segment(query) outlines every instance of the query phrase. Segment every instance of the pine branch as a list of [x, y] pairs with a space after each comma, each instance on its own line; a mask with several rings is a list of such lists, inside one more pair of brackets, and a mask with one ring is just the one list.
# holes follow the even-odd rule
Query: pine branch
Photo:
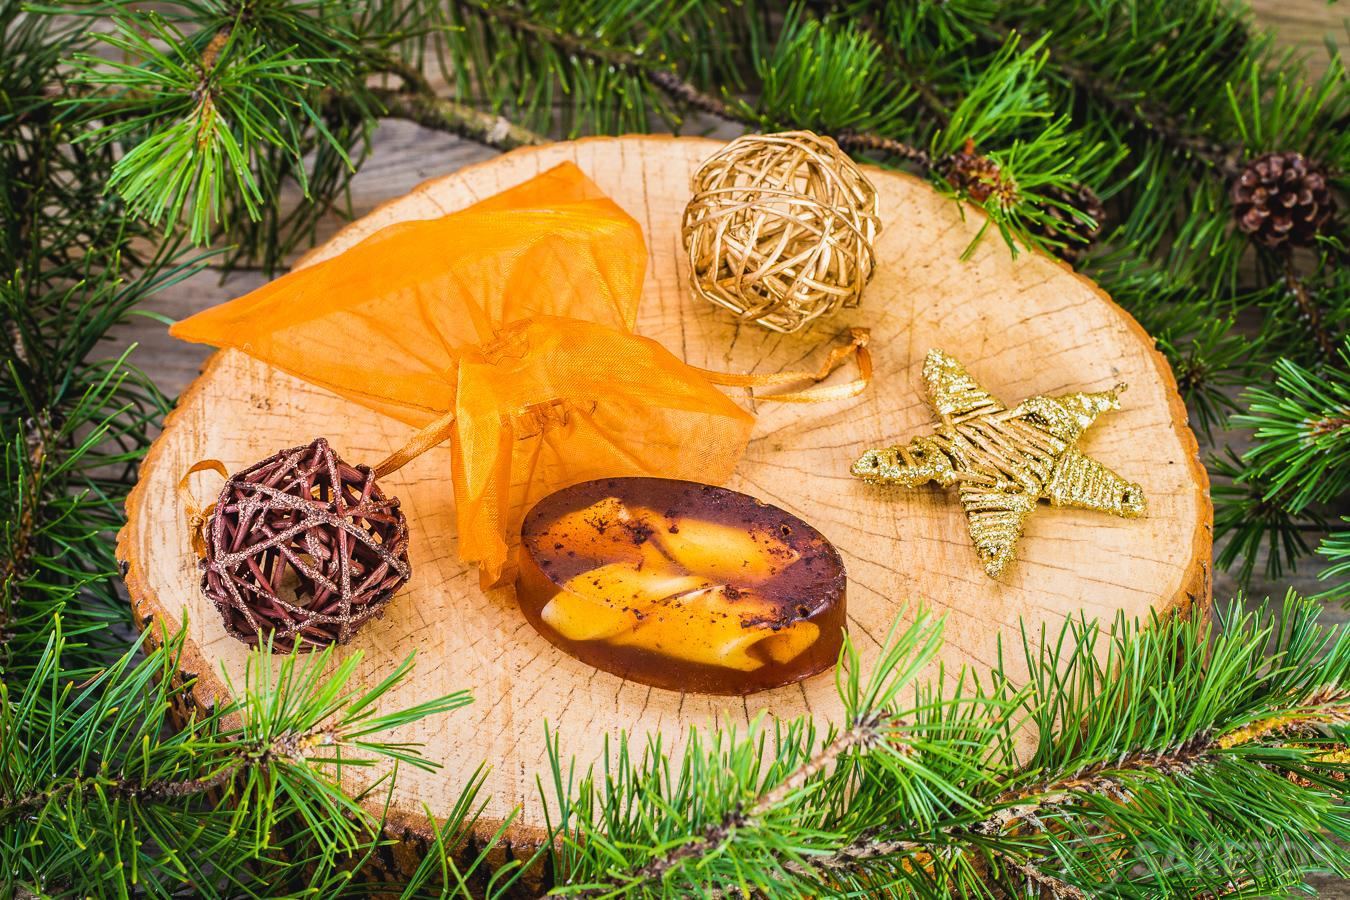
[[1311, 296], [1295, 266], [1292, 250], [1286, 248], [1281, 255], [1281, 262], [1284, 281], [1293, 297], [1303, 320], [1320, 354], [1328, 359], [1334, 357], [1336, 352], [1336, 343], [1330, 331], [1326, 328], [1322, 308]]
[[[1331, 582], [1332, 587], [1318, 595], [1318, 599], [1345, 603], [1350, 602], [1350, 529], [1341, 529], [1333, 532], [1326, 537], [1318, 548], [1317, 553], [1327, 559], [1331, 563], [1319, 575], [1319, 579]], [[1341, 520], [1344, 525], [1350, 525], [1350, 517], [1345, 517]]]
[[[1210, 136], [1196, 133], [1186, 119], [1170, 112], [1160, 103], [1127, 88], [1104, 75], [1070, 59], [1056, 57], [1052, 51], [1052, 62], [1055, 68], [1086, 94], [1111, 109], [1122, 118], [1161, 140], [1183, 159], [1198, 163], [1212, 171], [1226, 184], [1240, 173], [1244, 148], [1227, 144]], [[1031, 33], [1006, 24], [990, 23], [986, 28], [996, 43], [1001, 44], [1019, 32]]]
[[[789, 866], [801, 875], [821, 870], [850, 870], [884, 857], [907, 857], [913, 866], [930, 867], [939, 848], [965, 842], [972, 838], [1001, 838], [1031, 829], [1045, 830], [1044, 817], [1050, 812], [1093, 795], [1128, 805], [1134, 774], [1169, 778], [1187, 774], [1224, 751], [1273, 737], [1304, 738], [1323, 727], [1350, 725], [1350, 691], [1337, 687], [1323, 687], [1286, 711], [1234, 729], [1223, 735], [1199, 735], [1166, 752], [1134, 752], [1116, 760], [1089, 766], [1062, 777], [1000, 794], [988, 802], [996, 812], [975, 823], [941, 831], [924, 840], [880, 840], [869, 834], [826, 855], [811, 858], [808, 864], [794, 863]], [[1076, 898], [1086, 896], [1077, 888], [1043, 874], [1028, 859], [1012, 860], [1005, 857], [1003, 862], [1052, 891], [1052, 896]], [[1337, 762], [1332, 755], [1322, 755], [1323, 763]]]
[[30, 815], [56, 801], [66, 804], [76, 802], [85, 803], [94, 797], [132, 801], [141, 804], [177, 804], [186, 799], [224, 787], [237, 778], [246, 770], [263, 771], [275, 763], [300, 763], [317, 747], [336, 747], [345, 742], [340, 730], [331, 725], [302, 733], [282, 733], [265, 742], [257, 739], [235, 742], [217, 769], [208, 775], [185, 779], [143, 779], [124, 777], [77, 776], [47, 788], [11, 798], [0, 794], [0, 818]]
[[113, 529], [138, 448], [148, 445], [151, 422], [164, 412], [163, 399], [121, 358], [107, 361], [98, 350], [101, 339], [141, 298], [191, 272], [194, 263], [178, 259], [172, 242], [161, 252], [137, 252], [145, 231], [102, 191], [114, 159], [110, 153], [70, 147], [69, 140], [81, 130], [70, 110], [58, 105], [63, 57], [86, 38], [78, 24], [58, 23], [44, 15], [19, 16], [9, 3], [0, 2], [0, 128], [8, 128], [0, 153], [0, 308], [4, 338], [0, 343], [0, 444], [6, 478], [0, 489], [0, 667], [6, 678], [22, 677], [53, 613], [66, 615], [67, 631], [90, 642], [80, 652], [91, 665], [122, 649], [107, 626], [127, 620], [126, 605], [117, 599], [111, 579], [115, 572], [107, 534]]
[[883, 137], [878, 135], [852, 132], [844, 132], [836, 136], [841, 148], [853, 152], [872, 152], [912, 162], [924, 173], [930, 173], [937, 167], [931, 155], [926, 151], [896, 139]]
[[[104, 779], [75, 777], [49, 788], [35, 791], [13, 798], [0, 795], [0, 820], [9, 817], [22, 817], [38, 812], [54, 801], [68, 802], [87, 801], [95, 796], [113, 799], [134, 801], [140, 804], [177, 801], [222, 787], [234, 777], [254, 755], [254, 748], [241, 746], [230, 761], [212, 775], [186, 780], [156, 780], [144, 782], [135, 779], [121, 778]], [[264, 759], [269, 754], [263, 750]]]
[[1089, 895], [1079, 888], [1069, 884], [1058, 878], [1048, 875], [1030, 863], [1012, 860], [1004, 857], [1003, 864], [1022, 875], [1030, 885], [1037, 889], [1042, 897], [1048, 896], [1052, 900], [1089, 900]]
[[744, 108], [737, 107], [704, 91], [682, 78], [673, 69], [661, 68], [653, 68], [645, 74], [650, 82], [662, 90], [667, 96], [686, 107], [727, 121], [748, 125], [752, 127], [760, 124], [756, 118], [747, 114]]
[[[337, 863], [354, 860], [381, 843], [380, 822], [340, 788], [342, 768], [394, 763], [432, 769], [414, 746], [374, 736], [466, 705], [469, 696], [461, 691], [407, 709], [381, 713], [376, 704], [411, 672], [411, 657], [370, 691], [351, 689], [360, 654], [337, 661], [332, 651], [284, 657], [275, 673], [267, 646], [251, 656], [245, 682], [231, 699], [199, 712], [178, 732], [168, 727], [170, 709], [187, 698], [193, 686], [176, 678], [184, 633], [159, 635], [159, 646], [142, 654], [143, 639], [81, 685], [70, 685], [63, 659], [67, 648], [58, 620], [27, 683], [0, 683], [0, 860], [12, 882], [44, 892], [102, 895], [105, 885], [130, 883], [118, 860], [138, 857], [137, 889], [157, 895], [172, 884], [186, 882], [204, 896], [230, 895], [232, 886], [276, 896], [268, 888], [277, 867], [293, 865], [297, 873], [316, 862], [319, 882], [351, 880]], [[470, 793], [444, 828], [447, 834], [459, 833], [474, 810]]]
[[[606, 65], [638, 72], [670, 98], [683, 106], [754, 129], [769, 127], [781, 129], [797, 127], [794, 123], [778, 120], [767, 120], [746, 103], [731, 103], [681, 77], [673, 66], [656, 62], [630, 50], [592, 42], [573, 34], [539, 24], [510, 4], [475, 3], [473, 8], [490, 21], [549, 43], [565, 54], [590, 59]], [[913, 164], [922, 174], [929, 174], [941, 167], [929, 152], [898, 139], [877, 133], [847, 129], [830, 134], [844, 150], [852, 152], [874, 152]], [[950, 163], [950, 157], [945, 157], [941, 164]], [[1075, 185], [1078, 190], [1086, 190], [1085, 186]]]
[[[1034, 889], [1059, 897], [1203, 895], [1236, 884], [1287, 885], [1314, 865], [1350, 866], [1350, 857], [1322, 835], [1316, 849], [1301, 847], [1308, 827], [1339, 834], [1350, 708], [1344, 665], [1350, 645], [1311, 625], [1315, 607], [1291, 599], [1277, 616], [1235, 614], [1213, 629], [1198, 616], [1137, 626], [1118, 621], [1108, 635], [1087, 623], [1070, 625], [1062, 637], [1025, 638], [1032, 679], [1024, 689], [986, 692], [959, 687], [949, 696], [918, 691], [910, 710], [894, 707], [895, 690], [864, 691], [850, 662], [839, 682], [846, 709], [885, 711], [908, 721], [898, 754], [886, 740], [850, 749], [846, 764], [830, 758], [839, 738], [811, 753], [811, 734], [790, 722], [767, 751], [777, 767], [764, 779], [755, 761], [766, 753], [756, 737], [692, 739], [677, 778], [656, 750], [636, 768], [622, 749], [597, 796], [589, 779], [562, 809], [576, 825], [565, 839], [563, 892], [594, 896], [763, 895], [770, 897], [841, 893], [934, 896]], [[1247, 821], [1233, 816], [1249, 802], [1296, 803], [1315, 803], [1298, 822]], [[1039, 748], [1027, 759], [1008, 755], [1024, 727], [1040, 732]], [[911, 634], [898, 640], [908, 659], [931, 659]], [[715, 807], [716, 798], [733, 797], [755, 784], [755, 801]], [[1161, 847], [1177, 861], [1133, 871]], [[901, 663], [895, 684], [906, 683], [916, 669]], [[1008, 685], [1002, 664], [992, 674], [993, 685]], [[877, 665], [882, 672], [897, 661], [888, 651]], [[680, 817], [689, 808], [702, 809], [706, 819]]]
[[[892, 741], [897, 752], [904, 752], [904, 747], [888, 724], [883, 713], [873, 712], [856, 721], [771, 789], [763, 793], [747, 808], [737, 805], [723, 816], [721, 820], [708, 826], [697, 839], [684, 844], [651, 861], [633, 873], [633, 879], [624, 884], [625, 890], [640, 890], [651, 884], [659, 884], [671, 870], [685, 861], [702, 857], [715, 850], [734, 835], [737, 830], [756, 827], [760, 821], [824, 774], [838, 766], [847, 755], [854, 752], [864, 752], [882, 740]], [[607, 889], [594, 888], [591, 895], [603, 895]]]
[[815, 755], [785, 778], [774, 788], [761, 796], [746, 813], [748, 820], [759, 819], [784, 803], [820, 776], [837, 767], [848, 754], [855, 752], [866, 752], [883, 742], [887, 742], [889, 752], [903, 754], [912, 752], [900, 735], [899, 723], [889, 721], [888, 715], [882, 711], [872, 711], [858, 719]]
[[[10, 622], [22, 582], [26, 579], [33, 552], [33, 542], [37, 519], [40, 513], [43, 477], [47, 462], [50, 425], [48, 411], [44, 410], [31, 421], [23, 442], [26, 454], [20, 477], [18, 508], [15, 512], [13, 531], [8, 534], [3, 559], [0, 559], [0, 649], [4, 648], [11, 638]], [[15, 335], [15, 358], [23, 359], [25, 355], [22, 341]]]
[[370, 92], [382, 105], [386, 116], [410, 121], [427, 128], [456, 135], [496, 149], [505, 151], [524, 146], [534, 146], [549, 142], [548, 138], [513, 123], [505, 117], [484, 112], [460, 103], [432, 95], [375, 88]]
[[[1317, 510], [1297, 502], [1295, 490], [1291, 485], [1276, 485], [1270, 474], [1249, 468], [1229, 447], [1224, 455], [1211, 456], [1207, 464], [1216, 480], [1210, 488], [1215, 504], [1214, 535], [1216, 549], [1215, 565], [1224, 569], [1235, 568], [1239, 584], [1249, 581], [1264, 551], [1267, 579], [1278, 579], [1286, 571], [1296, 567], [1299, 559], [1312, 551], [1308, 535], [1323, 532], [1325, 524]], [[1287, 474], [1297, 474], [1297, 469], [1289, 469]]]
[[[566, 54], [587, 58], [607, 65], [639, 72], [669, 97], [684, 106], [728, 121], [754, 128], [767, 124], [746, 105], [730, 103], [682, 78], [672, 65], [652, 61], [630, 50], [591, 42], [578, 36], [545, 26], [533, 21], [520, 10], [508, 4], [477, 3], [474, 8], [491, 22], [532, 36], [551, 44]], [[931, 160], [926, 152], [897, 140], [874, 134], [845, 132], [833, 135], [844, 149], [873, 150], [913, 162], [926, 172], [931, 168]], [[790, 127], [789, 123], [774, 123], [774, 127]]]
[[1133, 775], [1140, 774], [1167, 777], [1187, 774], [1203, 763], [1213, 760], [1223, 751], [1273, 738], [1305, 737], [1323, 726], [1344, 726], [1350, 723], [1350, 692], [1340, 687], [1324, 686], [1290, 706], [1288, 710], [1233, 729], [1223, 734], [1200, 734], [1164, 752], [1134, 752], [1119, 759], [1083, 768], [1065, 777], [999, 795], [991, 803], [998, 809], [995, 814], [967, 829], [968, 834], [996, 835], [1024, 825], [1034, 826], [1049, 811], [1091, 794], [1128, 803]]
[[1241, 459], [1250, 468], [1242, 477], [1247, 483], [1264, 482], [1266, 498], [1287, 494], [1289, 508], [1297, 514], [1314, 502], [1329, 502], [1350, 491], [1350, 338], [1346, 338], [1339, 352], [1327, 364], [1312, 370], [1286, 358], [1274, 364], [1275, 383], [1269, 388], [1251, 388], [1243, 395], [1248, 411], [1233, 417], [1232, 425], [1253, 430], [1254, 445]]
[[[136, 211], [158, 225], [188, 213], [190, 233], [198, 243], [218, 229], [256, 231], [253, 221], [279, 227], [272, 201], [277, 190], [266, 164], [284, 164], [306, 190], [303, 159], [312, 149], [332, 157], [321, 177], [346, 180], [326, 168], [348, 159], [343, 144], [321, 124], [331, 114], [346, 122], [366, 122], [383, 113], [506, 149], [538, 142], [539, 136], [524, 125], [473, 104], [437, 97], [416, 68], [382, 49], [368, 50], [346, 38], [313, 49], [334, 52], [334, 57], [307, 57], [277, 48], [252, 28], [220, 29], [203, 49], [212, 65], [194, 62], [188, 72], [180, 58], [201, 40], [151, 18], [151, 32], [174, 50], [179, 59], [126, 29], [104, 40], [142, 64], [118, 64], [84, 54], [79, 78], [100, 93], [75, 98], [106, 121], [95, 139], [103, 145], [136, 144], [114, 170], [112, 182]], [[763, 84], [757, 101], [735, 96], [732, 84], [704, 90], [664, 53], [647, 53], [647, 45], [611, 39], [615, 19], [584, 20], [589, 10], [560, 10], [554, 15], [512, 4], [467, 0], [454, 6], [452, 15], [469, 17], [488, 35], [512, 35], [509, 49], [522, 73], [541, 66], [538, 85], [508, 85], [501, 74], [512, 69], [475, 56], [479, 51], [454, 35], [458, 83], [488, 82], [494, 98], [509, 86], [514, 99], [493, 99], [491, 106], [528, 105], [528, 118], [538, 117], [541, 93], [552, 81], [598, 120], [607, 99], [580, 98], [579, 92], [603, 77], [636, 96], [614, 97], [636, 118], [646, 118], [648, 108], [670, 117], [669, 105], [706, 112], [752, 129], [812, 128], [832, 135], [848, 151], [878, 153], [941, 179], [962, 194], [965, 183], [949, 175], [961, 141], [940, 155], [892, 132], [909, 124], [910, 97], [900, 87], [866, 99], [858, 91], [864, 73], [891, 83], [902, 73], [883, 61], [877, 40], [846, 22], [809, 19], [795, 7], [783, 21], [768, 57], [754, 61]], [[1020, 186], [1014, 201], [987, 206], [1010, 245], [1042, 245], [1067, 252], [1098, 228], [1100, 203], [1084, 182], [1026, 172], [1003, 182]], [[399, 91], [365, 85], [365, 75], [393, 70], [405, 81]], [[816, 66], [816, 77], [778, 79], [785, 63], [801, 61]], [[1062, 137], [1050, 133], [1045, 143], [1025, 142], [1014, 152], [1051, 154]], [[249, 239], [274, 264], [278, 240]], [[257, 113], [268, 106], [283, 116], [281, 127]], [[976, 123], [967, 115], [951, 126], [974, 133]], [[706, 15], [693, 10], [660, 14], [676, 19]], [[147, 125], [161, 128], [143, 143], [135, 144]], [[549, 22], [550, 18], [582, 20], [572, 28]], [[815, 99], [820, 90], [851, 95]], [[326, 70], [333, 75], [325, 85], [315, 73]], [[307, 214], [293, 226], [313, 226]], [[274, 92], [298, 96], [294, 104]], [[1095, 153], [1079, 155], [1085, 166]]]
[[1061, 63], [1059, 68], [1090, 96], [1114, 109], [1120, 115], [1163, 141], [1185, 160], [1197, 162], [1208, 168], [1225, 184], [1241, 173], [1240, 163], [1244, 152], [1242, 147], [1228, 145], [1209, 136], [1194, 133], [1187, 122], [1179, 116], [1170, 113], [1161, 105], [1145, 97], [1129, 97], [1127, 91], [1097, 73], [1071, 63]]
[[1242, 879], [1230, 881], [1213, 889], [1206, 889], [1192, 894], [1192, 900], [1214, 900], [1239, 894], [1245, 895], [1252, 889], [1259, 886], [1254, 879]]
[[[471, 106], [440, 97], [421, 70], [396, 57], [384, 55], [376, 65], [377, 70], [396, 75], [403, 83], [403, 89], [372, 88], [371, 93], [381, 103], [385, 115], [412, 121], [426, 128], [454, 134], [503, 151], [546, 143], [548, 138], [514, 123], [502, 116], [485, 112]], [[328, 102], [341, 102], [340, 98], [330, 97]]]
[[484, 0], [468, 0], [475, 11], [491, 22], [516, 32], [527, 34], [551, 44], [569, 55], [589, 58], [621, 68], [645, 68], [646, 64], [640, 55], [628, 49], [595, 42], [533, 20], [527, 13], [510, 2], [495, 3]]
[[1340, 727], [1350, 724], [1350, 692], [1338, 685], [1324, 685], [1316, 689], [1305, 699], [1286, 712], [1264, 718], [1223, 735], [1215, 741], [1212, 749], [1225, 750], [1275, 737], [1301, 736], [1324, 727]]
[[197, 90], [204, 96], [209, 92], [209, 79], [221, 52], [225, 47], [232, 33], [232, 27], [228, 26], [218, 30], [204, 48], [201, 54], [198, 64], [202, 79]]

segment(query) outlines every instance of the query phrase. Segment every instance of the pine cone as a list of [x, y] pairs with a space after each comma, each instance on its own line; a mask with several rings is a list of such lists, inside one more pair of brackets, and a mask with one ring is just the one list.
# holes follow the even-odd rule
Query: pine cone
[[973, 140], [968, 138], [961, 150], [947, 156], [941, 163], [940, 172], [951, 185], [964, 193], [977, 203], [983, 203], [994, 193], [1002, 194], [1004, 201], [1015, 200], [1016, 186], [1009, 181], [1005, 180], [997, 163], [988, 157], [976, 152]]
[[1298, 153], [1269, 153], [1250, 162], [1245, 170], [1232, 183], [1230, 193], [1238, 228], [1262, 246], [1273, 249], [1285, 246], [1309, 246], [1330, 221], [1336, 209], [1325, 169]]
[[[1044, 191], [1046, 195], [1090, 215], [1097, 224], [1092, 227], [1072, 216], [1068, 211], [1049, 205], [1043, 207], [1052, 222], [1034, 224], [1031, 229], [1041, 236], [1065, 240], [1065, 246], [1055, 248], [1056, 254], [1070, 262], [1075, 262], [1090, 246], [1100, 232], [1105, 213], [1099, 198], [1086, 186], [1079, 186], [1072, 192], [1058, 188], [1050, 188]], [[976, 152], [973, 140], [967, 139], [962, 150], [947, 156], [940, 167], [941, 174], [950, 184], [978, 203], [982, 203], [992, 195], [998, 194], [1006, 207], [1017, 202], [1017, 185], [1004, 175], [996, 162]], [[1082, 240], [1073, 240], [1074, 235]]]
[[[1100, 232], [1105, 213], [1099, 198], [1088, 188], [1079, 185], [1073, 192], [1057, 188], [1046, 189], [1045, 194], [1090, 215], [1098, 224], [1090, 226], [1074, 217], [1065, 210], [1049, 205], [1043, 207], [1052, 222], [1034, 224], [1031, 230], [1042, 236], [1064, 240], [1065, 245], [1054, 249], [1058, 256], [1074, 263], [1090, 246]], [[996, 194], [1005, 208], [1014, 205], [1018, 199], [1017, 185], [1011, 178], [1004, 175], [996, 161], [976, 152], [973, 140], [967, 139], [962, 149], [946, 157], [939, 167], [940, 173], [950, 184], [976, 202], [982, 203]], [[1074, 235], [1082, 240], [1073, 240]]]
[[1044, 195], [1090, 216], [1096, 224], [1090, 225], [1075, 217], [1067, 210], [1048, 204], [1041, 206], [1051, 221], [1030, 223], [1030, 230], [1043, 237], [1061, 240], [1064, 245], [1052, 248], [1056, 255], [1071, 263], [1077, 262], [1091, 247], [1101, 232], [1106, 216], [1105, 209], [1095, 192], [1083, 185], [1077, 185], [1073, 191], [1051, 186], [1043, 191]]
[[290, 650], [297, 644], [316, 646], [346, 642], [365, 621], [380, 615], [392, 596], [410, 577], [407, 524], [397, 499], [384, 497], [369, 467], [346, 465], [321, 437], [308, 445], [282, 451], [228, 478], [206, 527], [206, 554], [201, 563], [203, 591], [221, 612], [227, 633], [255, 647], [274, 631], [273, 650]]

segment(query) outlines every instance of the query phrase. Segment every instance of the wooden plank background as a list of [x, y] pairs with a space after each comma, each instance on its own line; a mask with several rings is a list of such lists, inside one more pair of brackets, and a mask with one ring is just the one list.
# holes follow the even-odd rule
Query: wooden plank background
[[[352, 212], [359, 217], [380, 203], [403, 194], [422, 181], [496, 155], [496, 151], [406, 122], [392, 120], [381, 123], [374, 137], [373, 154], [352, 181]], [[1344, 8], [1321, 0], [1252, 0], [1256, 22], [1273, 30], [1279, 43], [1307, 53], [1315, 72], [1326, 67], [1328, 40], [1345, 53], [1350, 47]], [[132, 359], [170, 396], [178, 394], [194, 377], [209, 351], [203, 347], [170, 340], [163, 325], [149, 318], [138, 318], [113, 332], [111, 352], [118, 352], [132, 342], [140, 344]], [[257, 271], [235, 271], [223, 279], [219, 271], [208, 270], [150, 299], [144, 309], [175, 319], [245, 293], [266, 281]], [[1288, 586], [1307, 591], [1317, 591], [1315, 560], [1295, 575], [1268, 584], [1259, 580], [1249, 587], [1249, 597], [1280, 596]], [[1322, 897], [1350, 898], [1350, 883], [1334, 879], [1319, 879], [1316, 885]], [[1215, 598], [1221, 601], [1236, 593], [1237, 587], [1231, 576], [1221, 572], [1215, 576]], [[335, 215], [322, 224], [318, 238], [323, 241], [345, 223]], [[1330, 608], [1325, 617], [1330, 622], [1350, 619], [1342, 609]], [[713, 133], [730, 137], [739, 130], [722, 123]]]

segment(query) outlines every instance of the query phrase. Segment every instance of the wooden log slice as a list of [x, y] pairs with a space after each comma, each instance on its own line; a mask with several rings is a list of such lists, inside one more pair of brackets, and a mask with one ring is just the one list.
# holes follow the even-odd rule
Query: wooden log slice
[[[779, 506], [815, 525], [840, 549], [848, 570], [848, 626], [865, 659], [873, 656], [897, 614], [921, 602], [946, 616], [945, 666], [989, 669], [1000, 635], [1015, 639], [1019, 624], [1056, 629], [1068, 615], [1135, 617], [1210, 601], [1211, 511], [1204, 470], [1170, 369], [1144, 330], [1096, 286], [1058, 261], [1032, 253], [1013, 259], [996, 234], [986, 235], [968, 260], [959, 258], [984, 223], [980, 211], [960, 208], [915, 177], [871, 168], [882, 215], [875, 276], [861, 306], [794, 336], [771, 333], [691, 296], [679, 225], [693, 171], [720, 146], [710, 139], [596, 138], [521, 150], [431, 181], [354, 223], [301, 261], [301, 266], [335, 255], [388, 223], [449, 213], [571, 159], [641, 223], [651, 249], [638, 329], [695, 365], [733, 372], [771, 372], [815, 366], [846, 326], [870, 327], [877, 370], [872, 388], [854, 400], [814, 405], [745, 402], [760, 418], [731, 487]], [[361, 678], [373, 684], [415, 648], [417, 669], [385, 702], [407, 706], [456, 689], [472, 688], [473, 706], [405, 728], [397, 739], [420, 742], [443, 768], [429, 773], [403, 768], [392, 807], [412, 832], [425, 822], [421, 805], [445, 813], [479, 763], [488, 762], [486, 821], [519, 811], [511, 838], [537, 840], [545, 820], [535, 778], [546, 769], [545, 728], [560, 732], [562, 749], [585, 763], [597, 759], [604, 739], [626, 729], [639, 745], [657, 730], [674, 749], [688, 730], [725, 716], [743, 724], [764, 709], [777, 716], [838, 717], [840, 706], [830, 674], [742, 699], [685, 694], [633, 684], [587, 666], [552, 646], [529, 626], [509, 591], [480, 592], [477, 573], [458, 560], [448, 452], [438, 448], [383, 481], [386, 491], [400, 497], [411, 524], [413, 581], [343, 652], [364, 652]], [[1104, 389], [1128, 381], [1121, 411], [1107, 414], [1083, 437], [1082, 449], [1147, 491], [1148, 518], [1129, 521], [1091, 512], [1043, 507], [1029, 518], [1014, 566], [997, 582], [981, 571], [955, 492], [881, 490], [849, 477], [850, 462], [866, 448], [902, 440], [933, 423], [919, 380], [924, 354], [936, 345], [957, 356], [994, 395], [1011, 404], [1033, 394]], [[231, 351], [215, 354], [181, 400], [143, 464], [118, 544], [139, 621], [189, 622], [185, 669], [197, 676], [198, 703], [225, 695], [223, 671], [241, 685], [247, 649], [225, 633], [219, 615], [202, 596], [177, 482], [189, 465], [204, 458], [220, 458], [233, 471], [281, 449], [325, 435], [347, 461], [376, 462], [407, 439], [409, 428]], [[342, 777], [354, 793], [377, 776], [372, 770], [348, 769]], [[212, 497], [220, 482], [198, 475], [197, 495]]]

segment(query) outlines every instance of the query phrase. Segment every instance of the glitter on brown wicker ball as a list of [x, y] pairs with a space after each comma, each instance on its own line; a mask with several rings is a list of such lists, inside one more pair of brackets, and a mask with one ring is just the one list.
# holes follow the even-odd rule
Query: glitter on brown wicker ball
[[410, 577], [407, 524], [397, 498], [385, 497], [368, 466], [349, 466], [320, 438], [305, 446], [284, 450], [229, 477], [206, 525], [205, 557], [200, 562], [204, 594], [220, 609], [227, 633], [255, 647], [271, 632], [274, 651], [346, 642], [365, 621], [380, 615], [392, 596]]
[[1267, 153], [1251, 161], [1232, 183], [1230, 193], [1238, 228], [1256, 242], [1270, 249], [1277, 249], [1284, 245], [1309, 247], [1335, 214], [1336, 205], [1325, 169], [1299, 153]]
[[739, 137], [704, 163], [692, 180], [693, 196], [684, 213], [683, 234], [691, 265], [691, 283], [695, 293], [773, 331], [791, 332], [841, 307], [856, 307], [875, 267], [873, 242], [879, 229], [876, 189], [832, 139], [804, 131]]

